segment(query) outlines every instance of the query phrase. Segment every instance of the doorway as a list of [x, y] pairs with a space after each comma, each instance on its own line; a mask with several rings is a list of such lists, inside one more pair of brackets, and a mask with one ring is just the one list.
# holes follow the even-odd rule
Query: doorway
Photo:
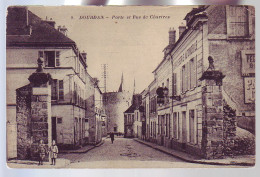
[[56, 144], [57, 142], [57, 130], [56, 125], [57, 127], [57, 121], [56, 117], [52, 117], [51, 121], [52, 129], [52, 140], [55, 140]]
[[182, 114], [182, 143], [186, 143], [187, 141], [187, 133], [186, 130], [187, 132], [186, 127], [186, 111], [183, 111]]

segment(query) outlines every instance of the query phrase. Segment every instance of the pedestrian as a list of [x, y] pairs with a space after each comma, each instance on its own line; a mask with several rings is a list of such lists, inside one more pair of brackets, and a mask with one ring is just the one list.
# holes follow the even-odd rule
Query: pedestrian
[[111, 141], [113, 145], [114, 137], [114, 133], [112, 131], [110, 134]]
[[55, 165], [56, 164], [56, 160], [58, 152], [58, 148], [54, 139], [52, 142], [52, 144], [49, 149], [51, 161], [51, 165]]
[[43, 165], [43, 161], [47, 152], [45, 145], [43, 142], [43, 140], [40, 140], [39, 146], [38, 146], [39, 160], [39, 164], [37, 165]]

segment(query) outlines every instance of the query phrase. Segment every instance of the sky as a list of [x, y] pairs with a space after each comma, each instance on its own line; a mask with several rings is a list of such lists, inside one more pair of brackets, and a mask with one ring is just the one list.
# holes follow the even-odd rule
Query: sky
[[[56, 27], [59, 25], [65, 25], [68, 29], [68, 37], [75, 41], [80, 51], [84, 50], [87, 54], [87, 59], [88, 71], [92, 77], [97, 77], [100, 81], [100, 87], [103, 87], [102, 69], [101, 64], [108, 64], [107, 75], [107, 91], [117, 91], [120, 85], [122, 73], [124, 80], [124, 89], [133, 93], [135, 79], [135, 93], [140, 93], [151, 83], [154, 77], [152, 72], [163, 58], [163, 49], [169, 44], [169, 37], [168, 30], [173, 27], [176, 29], [176, 35], [178, 40], [178, 26], [186, 22], [182, 20], [185, 16], [194, 6], [166, 6], [144, 7], [140, 6], [130, 7], [112, 7], [81, 7], [71, 6], [49, 7], [33, 6], [28, 9], [43, 19], [48, 19], [52, 18], [56, 23]], [[89, 16], [103, 16], [105, 19], [85, 19]], [[154, 18], [154, 16], [169, 16], [169, 18], [159, 19]]]

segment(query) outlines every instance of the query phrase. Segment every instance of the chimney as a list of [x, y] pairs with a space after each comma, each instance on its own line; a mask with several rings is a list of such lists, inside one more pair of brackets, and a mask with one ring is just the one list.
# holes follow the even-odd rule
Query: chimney
[[181, 24], [179, 27], [179, 39], [180, 37], [185, 30], [186, 30], [186, 26], [182, 23]]
[[169, 44], [174, 44], [176, 41], [176, 30], [174, 28], [170, 28], [169, 31]]
[[47, 17], [46, 15], [46, 20], [43, 21], [47, 23], [50, 25], [54, 28], [55, 28], [55, 21], [51, 20], [53, 19], [51, 17], [49, 21], [47, 18]]
[[66, 36], [67, 36], [67, 32], [68, 30], [65, 26], [65, 25], [61, 26], [58, 26], [58, 31], [62, 33]]
[[83, 52], [81, 53], [83, 57], [83, 58], [85, 61], [86, 63], [87, 58], [87, 54], [83, 49]]

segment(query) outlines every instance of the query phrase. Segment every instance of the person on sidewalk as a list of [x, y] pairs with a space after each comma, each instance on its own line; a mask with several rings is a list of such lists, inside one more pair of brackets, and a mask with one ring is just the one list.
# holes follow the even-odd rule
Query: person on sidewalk
[[45, 145], [43, 142], [43, 140], [40, 140], [39, 146], [38, 146], [39, 160], [39, 164], [37, 165], [43, 165], [43, 161], [47, 152]]
[[111, 141], [113, 145], [114, 137], [114, 133], [112, 131], [110, 134]]
[[56, 164], [56, 160], [58, 152], [58, 148], [54, 139], [52, 142], [52, 144], [49, 149], [51, 161], [51, 165], [55, 165]]

